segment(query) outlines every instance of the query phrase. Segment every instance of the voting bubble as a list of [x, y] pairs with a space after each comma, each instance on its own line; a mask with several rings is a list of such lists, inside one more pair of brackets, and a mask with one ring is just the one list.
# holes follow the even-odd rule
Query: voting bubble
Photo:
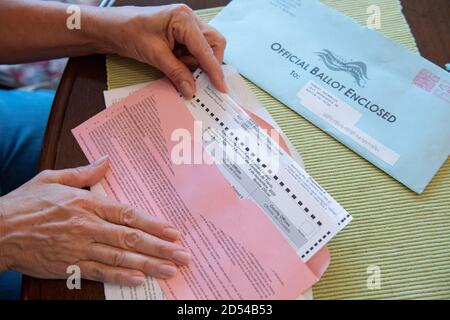
[[80, 290], [81, 288], [81, 271], [78, 265], [71, 265], [67, 267], [66, 272], [69, 276], [66, 281], [66, 285], [69, 290], [73, 290], [75, 289]]
[[70, 5], [69, 7], [68, 5], [66, 12], [69, 16], [66, 20], [66, 26], [68, 30], [80, 30], [81, 28], [81, 7], [77, 5]]

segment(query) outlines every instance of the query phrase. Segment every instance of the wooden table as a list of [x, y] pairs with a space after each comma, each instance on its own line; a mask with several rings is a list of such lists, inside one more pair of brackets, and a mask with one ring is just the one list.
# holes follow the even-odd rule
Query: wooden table
[[[105, 108], [102, 91], [107, 89], [106, 84], [105, 56], [98, 55], [71, 59], [66, 68], [55, 98], [46, 132], [40, 163], [40, 170], [49, 169], [62, 169], [87, 164], [87, 160], [71, 134], [70, 130]], [[450, 61], [450, 38], [447, 34], [450, 30], [450, 0], [403, 0], [404, 13], [415, 37], [421, 54], [428, 59], [441, 66]], [[82, 290], [67, 290], [65, 280], [42, 280], [24, 276], [22, 294], [24, 299], [104, 299], [103, 285], [92, 281], [82, 281]], [[206, 8], [226, 5], [230, 0], [190, 0], [180, 1], [189, 5], [194, 9]], [[170, 3], [172, 1], [117, 0], [116, 5], [132, 4], [137, 5], [158, 5]]]

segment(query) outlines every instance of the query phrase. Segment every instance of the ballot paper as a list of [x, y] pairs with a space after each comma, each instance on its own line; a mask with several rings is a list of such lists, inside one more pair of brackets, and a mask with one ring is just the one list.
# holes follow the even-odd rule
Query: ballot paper
[[[229, 65], [224, 65], [222, 67], [230, 96], [247, 110], [268, 123], [270, 127], [274, 127], [279, 131], [283, 141], [287, 147], [291, 156], [299, 165], [303, 167], [303, 160], [295, 148], [285, 136], [275, 121], [268, 112], [261, 104], [235, 68]], [[139, 287], [129, 287], [105, 283], [105, 296], [107, 300], [130, 299], [152, 299], [160, 300], [166, 298], [160, 287], [156, 279], [152, 277], [148, 277], [143, 285]], [[109, 107], [149, 84], [150, 82], [104, 91], [105, 105]], [[326, 246], [307, 263], [314, 273], [320, 277], [328, 267], [330, 259]], [[239, 195], [245, 194], [243, 187], [239, 184], [233, 185], [233, 177], [228, 174], [228, 171], [219, 167], [226, 178]], [[311, 288], [296, 298], [300, 300], [311, 300], [314, 296]], [[106, 193], [100, 183], [90, 187], [93, 192], [106, 196]], [[249, 200], [255, 200], [250, 195]]]
[[188, 102], [188, 107], [202, 127], [202, 135], [206, 145], [206, 149], [215, 162], [228, 176], [233, 186], [240, 186], [239, 190], [243, 198], [252, 198], [280, 230], [301, 258], [306, 262], [318, 251], [351, 220], [351, 216], [299, 165], [293, 160], [277, 140], [277, 134], [275, 130], [275, 139], [257, 124], [257, 120], [250, 115], [228, 95], [221, 94], [211, 84], [206, 74], [199, 70], [194, 75], [197, 82], [197, 92], [195, 97]]
[[[266, 199], [260, 195], [270, 207], [266, 214], [251, 201], [238, 198], [215, 165], [208, 152], [201, 152], [202, 161], [196, 162], [177, 163], [175, 152], [180, 145], [173, 137], [181, 132], [188, 133], [193, 139], [184, 146], [193, 150], [203, 150], [203, 138], [195, 139], [199, 121], [194, 122], [190, 112], [171, 84], [164, 79], [152, 83], [72, 131], [91, 162], [102, 154], [109, 154], [111, 167], [102, 184], [108, 195], [174, 222], [183, 234], [182, 244], [191, 250], [194, 256], [193, 264], [181, 270], [180, 274], [173, 279], [159, 282], [168, 297], [185, 299], [294, 298], [318, 280], [318, 276], [304, 262], [334, 235], [339, 225], [344, 226], [350, 218], [339, 220], [344, 210], [338, 205], [317, 186], [308, 184], [312, 179], [302, 181], [301, 188], [295, 186], [305, 173], [289, 162], [289, 174], [275, 168], [276, 164], [262, 154], [262, 160], [292, 188], [291, 200], [296, 200], [297, 194], [309, 207], [302, 208], [301, 215], [306, 216], [317, 224], [317, 232], [307, 233], [302, 239], [298, 236], [307, 229], [295, 233], [291, 226], [296, 222], [301, 228], [306, 222], [297, 218], [291, 222], [292, 216], [280, 216], [276, 201]], [[199, 73], [197, 77], [199, 88], [207, 84], [193, 101], [197, 102], [200, 97], [215, 111], [217, 116], [222, 115], [225, 122], [226, 113], [220, 114], [220, 101], [207, 101], [209, 93], [232, 100], [212, 89], [207, 79]], [[256, 141], [272, 148], [267, 154], [288, 157], [281, 149], [261, 133], [263, 138]], [[234, 120], [245, 118], [246, 114], [235, 104]], [[244, 139], [238, 129], [246, 129], [241, 126], [234, 131], [250, 146], [256, 150], [255, 141]], [[286, 238], [274, 226], [275, 221], [284, 230]], [[267, 165], [261, 164], [260, 174], [255, 175], [261, 183], [262, 171]], [[207, 132], [217, 135], [217, 130], [208, 125]], [[316, 241], [308, 251], [305, 245], [309, 241]], [[324, 203], [315, 204], [327, 200], [329, 208], [324, 209]], [[252, 187], [252, 181], [246, 181], [247, 186]], [[277, 197], [273, 189], [269, 196]], [[292, 250], [292, 246], [296, 247], [298, 255]], [[248, 118], [245, 125], [252, 124]], [[290, 192], [283, 188], [282, 194]], [[233, 130], [231, 126], [224, 133]]]
[[237, 67], [243, 75], [329, 134], [417, 193], [421, 193], [448, 157], [450, 149], [450, 76], [446, 71], [388, 39], [378, 32], [365, 28], [350, 18], [315, 0], [234, 0], [210, 22], [227, 38], [225, 61]]

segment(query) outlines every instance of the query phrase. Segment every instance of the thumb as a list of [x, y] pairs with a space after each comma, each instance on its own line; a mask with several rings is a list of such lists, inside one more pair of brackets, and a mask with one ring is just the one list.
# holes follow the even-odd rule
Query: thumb
[[103, 178], [107, 171], [109, 167], [108, 162], [108, 156], [103, 156], [90, 165], [80, 167], [61, 170], [50, 171], [47, 176], [46, 182], [52, 182], [77, 188], [82, 188], [93, 185], [97, 183]]
[[188, 67], [184, 63], [177, 59], [169, 47], [161, 44], [161, 47], [151, 63], [154, 66], [164, 73], [172, 82], [183, 95], [187, 99], [191, 99], [195, 93], [195, 82], [192, 74]]

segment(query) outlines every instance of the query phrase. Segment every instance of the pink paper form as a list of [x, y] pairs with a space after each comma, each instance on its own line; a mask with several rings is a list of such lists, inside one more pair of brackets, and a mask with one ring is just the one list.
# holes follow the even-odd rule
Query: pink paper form
[[[74, 135], [90, 162], [104, 155], [110, 155], [110, 169], [102, 183], [108, 195], [117, 200], [145, 210], [152, 214], [173, 222], [183, 235], [181, 242], [193, 254], [193, 262], [187, 267], [183, 267], [175, 277], [167, 281], [158, 281], [169, 299], [294, 299], [319, 279], [300, 258], [268, 218], [253, 202], [239, 198], [215, 165], [207, 165], [212, 162], [208, 159], [204, 164], [174, 165], [171, 160], [171, 150], [178, 142], [170, 139], [175, 130], [184, 130], [194, 137], [194, 119], [175, 89], [166, 79], [154, 82], [92, 118], [73, 130]], [[192, 139], [191, 150], [202, 147], [202, 142]]]

